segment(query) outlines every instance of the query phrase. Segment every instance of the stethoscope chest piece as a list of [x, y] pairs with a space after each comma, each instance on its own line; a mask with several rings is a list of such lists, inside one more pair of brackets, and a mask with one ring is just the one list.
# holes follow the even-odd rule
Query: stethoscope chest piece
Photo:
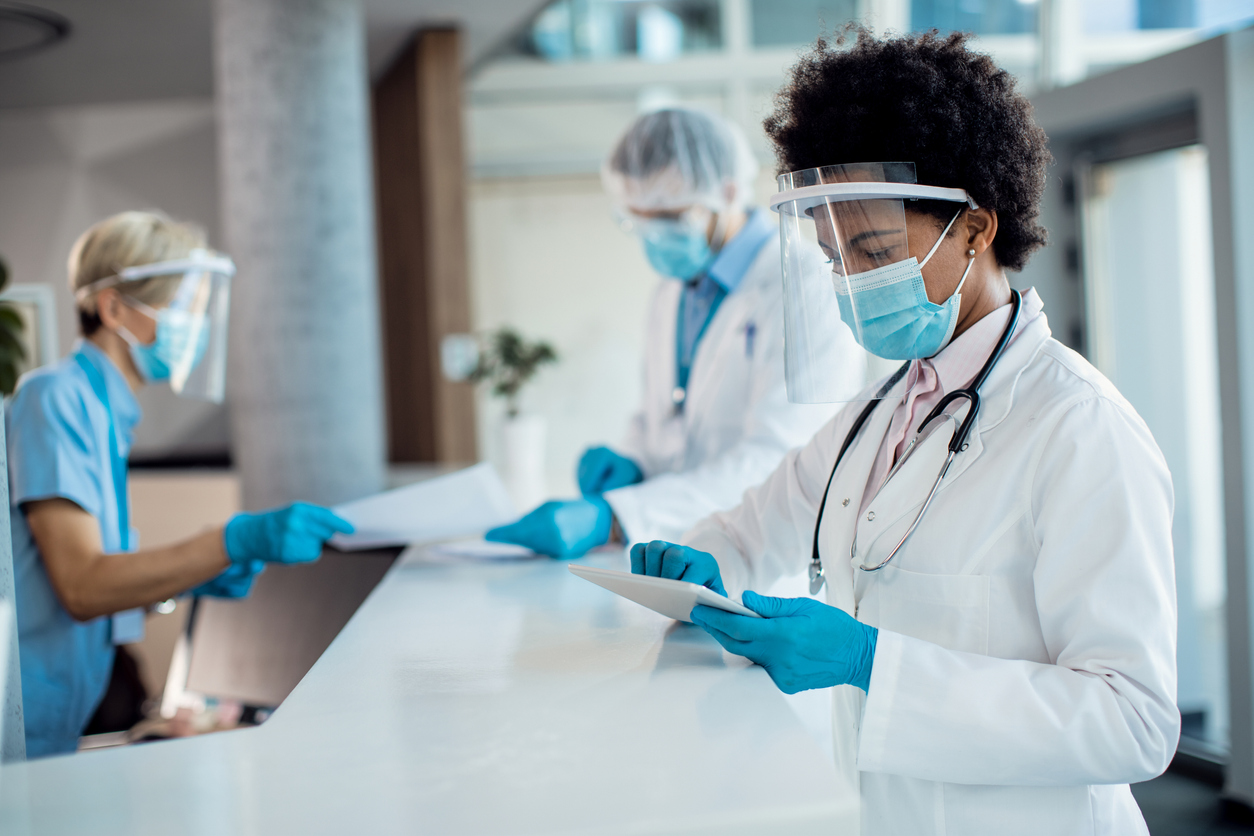
[[825, 583], [825, 579], [823, 569], [821, 563], [817, 561], [812, 561], [809, 567], [809, 591], [811, 595], [817, 595], [821, 590]]

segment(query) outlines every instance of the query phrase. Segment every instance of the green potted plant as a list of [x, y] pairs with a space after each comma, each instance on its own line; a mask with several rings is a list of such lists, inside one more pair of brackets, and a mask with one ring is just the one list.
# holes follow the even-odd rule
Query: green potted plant
[[488, 384], [492, 395], [505, 401], [505, 417], [502, 425], [503, 479], [513, 499], [520, 509], [526, 510], [544, 500], [547, 494], [545, 471], [546, 423], [543, 416], [521, 413], [519, 401], [520, 393], [542, 367], [556, 363], [559, 356], [549, 343], [542, 341], [528, 341], [512, 328], [505, 326], [481, 337], [477, 361], [467, 377], [471, 382]]
[[[15, 306], [7, 302], [0, 302], [0, 393], [7, 397], [14, 393], [23, 362], [28, 358], [24, 338], [25, 324], [21, 315]], [[9, 273], [6, 263], [0, 257], [0, 291], [4, 290], [9, 280]]]

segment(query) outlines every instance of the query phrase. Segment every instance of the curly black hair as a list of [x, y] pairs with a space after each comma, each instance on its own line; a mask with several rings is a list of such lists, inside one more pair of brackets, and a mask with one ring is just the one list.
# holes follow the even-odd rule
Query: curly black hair
[[[793, 69], [788, 84], [777, 94], [775, 110], [763, 124], [775, 145], [781, 173], [846, 163], [913, 161], [919, 184], [965, 188], [980, 206], [996, 211], [999, 226], [992, 246], [999, 265], [1012, 270], [1022, 270], [1031, 253], [1046, 243], [1046, 231], [1038, 222], [1039, 206], [1050, 156], [1044, 131], [1034, 121], [1030, 102], [1016, 90], [1016, 80], [987, 56], [968, 48], [968, 34], [936, 32], [880, 39], [863, 26], [851, 25], [833, 39], [821, 38]], [[954, 211], [952, 203], [921, 201], [913, 207], [948, 221]]]

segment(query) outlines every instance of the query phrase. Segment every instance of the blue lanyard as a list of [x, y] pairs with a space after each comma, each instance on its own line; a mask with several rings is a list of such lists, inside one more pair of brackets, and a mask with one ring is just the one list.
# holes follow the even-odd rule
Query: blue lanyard
[[681, 291], [676, 324], [676, 366], [675, 389], [672, 396], [677, 411], [683, 408], [686, 398], [692, 363], [705, 333], [727, 294], [723, 292], [718, 295], [711, 304], [693, 342], [691, 356], [684, 358], [684, 329], [686, 321], [686, 312], [689, 293], [696, 288], [699, 281], [707, 280], [704, 276], [698, 281], [684, 287]]
[[127, 492], [127, 460], [119, 452], [114, 421], [104, 379], [100, 372], [81, 351], [75, 354], [75, 359], [86, 375], [91, 387], [105, 409], [109, 423], [108, 430], [112, 478], [115, 494], [119, 526], [119, 541], [121, 551], [128, 551], [130, 546], [129, 507]]

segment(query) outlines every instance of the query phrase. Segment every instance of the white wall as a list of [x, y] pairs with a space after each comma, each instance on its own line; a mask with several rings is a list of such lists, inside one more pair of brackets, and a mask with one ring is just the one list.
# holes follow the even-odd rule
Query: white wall
[[[221, 244], [217, 231], [218, 211], [214, 114], [211, 100], [174, 100], [142, 103], [0, 110], [0, 253], [9, 264], [14, 283], [48, 283], [56, 289], [59, 351], [67, 355], [77, 336], [77, 317], [66, 279], [66, 259], [74, 239], [92, 223], [119, 210], [157, 208], [205, 227], [213, 243]], [[159, 454], [177, 446], [185, 452], [222, 452], [227, 448], [225, 410], [173, 397], [165, 386], [148, 388], [140, 395], [146, 416], [137, 433], [135, 456]]]
[[[523, 408], [547, 418], [549, 426], [548, 465], [550, 490], [557, 495], [573, 495], [576, 457], [588, 443], [617, 442], [640, 395], [646, 302], [656, 280], [634, 240], [618, 230], [597, 176], [479, 180], [471, 185], [470, 213], [473, 317], [476, 330], [510, 324], [530, 338], [551, 340], [559, 355], [559, 363], [541, 372], [522, 397]], [[481, 391], [479, 408], [480, 454], [500, 466], [498, 428], [503, 408]]]

